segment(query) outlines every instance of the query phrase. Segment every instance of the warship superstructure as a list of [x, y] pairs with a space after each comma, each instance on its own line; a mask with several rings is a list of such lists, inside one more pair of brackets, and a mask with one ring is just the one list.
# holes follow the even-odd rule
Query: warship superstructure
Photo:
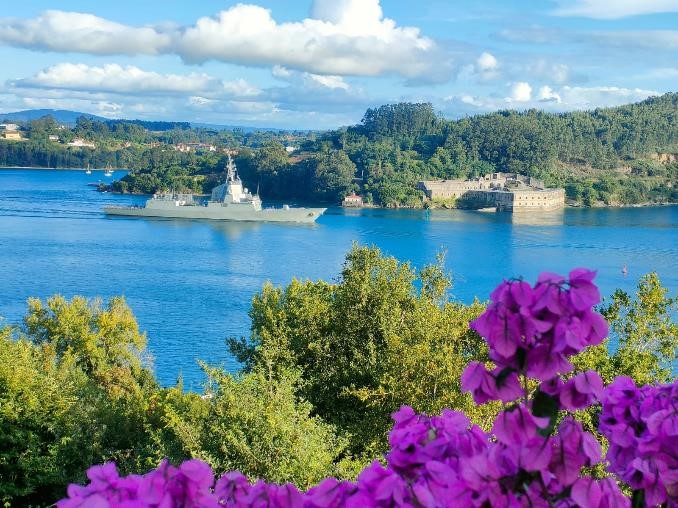
[[238, 175], [235, 164], [229, 155], [226, 171], [227, 175], [226, 182], [214, 188], [210, 198], [206, 201], [198, 199], [192, 194], [169, 192], [155, 194], [152, 198], [147, 201], [144, 207], [138, 206], [123, 207], [113, 206], [104, 208], [104, 212], [109, 215], [221, 220], [243, 221], [286, 222], [297, 222], [310, 223], [314, 221], [325, 212], [326, 208], [298, 208], [285, 205], [281, 208], [264, 208], [258, 195], [250, 193], [243, 185]]

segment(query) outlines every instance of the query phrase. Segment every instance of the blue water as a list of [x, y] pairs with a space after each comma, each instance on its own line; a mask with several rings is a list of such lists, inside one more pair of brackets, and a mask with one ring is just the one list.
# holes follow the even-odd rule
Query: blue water
[[[330, 280], [338, 277], [345, 254], [353, 242], [378, 245], [384, 252], [419, 266], [434, 261], [437, 251], [447, 250], [446, 262], [454, 277], [453, 297], [467, 303], [477, 296], [483, 300], [502, 277], [523, 276], [532, 281], [541, 270], [565, 272], [576, 266], [595, 268], [603, 294], [609, 295], [616, 287], [632, 292], [642, 274], [655, 270], [674, 296], [678, 291], [678, 207], [619, 209], [567, 210], [558, 214], [537, 214], [526, 218], [504, 214], [462, 211], [362, 210], [330, 209], [314, 226], [209, 222], [105, 217], [100, 209], [107, 204], [142, 204], [147, 198], [98, 193], [86, 184], [109, 180], [100, 172], [3, 169], [0, 175], [0, 313], [10, 324], [21, 320], [28, 296], [46, 297], [52, 294], [98, 296], [124, 295], [147, 334], [156, 373], [162, 384], [172, 384], [181, 371], [188, 387], [199, 389], [202, 377], [196, 358], [231, 369], [237, 368], [223, 343], [226, 336], [249, 334], [249, 302], [265, 281], [286, 285], [293, 277]], [[629, 273], [625, 278], [620, 271], [626, 263]]]

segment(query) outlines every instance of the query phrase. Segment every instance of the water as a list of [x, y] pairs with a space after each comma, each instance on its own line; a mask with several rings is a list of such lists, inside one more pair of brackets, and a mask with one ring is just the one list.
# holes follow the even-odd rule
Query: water
[[[124, 294], [147, 337], [160, 383], [172, 385], [181, 371], [188, 386], [198, 389], [202, 378], [196, 359], [237, 369], [223, 342], [226, 336], [249, 334], [248, 308], [252, 297], [266, 281], [286, 285], [293, 277], [330, 280], [338, 277], [345, 254], [353, 241], [377, 245], [386, 253], [420, 266], [433, 261], [441, 249], [447, 250], [446, 262], [454, 277], [453, 297], [467, 303], [477, 296], [484, 300], [501, 278], [522, 275], [532, 281], [540, 271], [566, 272], [577, 265], [598, 269], [598, 284], [607, 296], [616, 288], [633, 291], [641, 274], [656, 270], [672, 295], [678, 292], [678, 207], [579, 210], [571, 208], [560, 214], [536, 214], [527, 217], [468, 211], [358, 210], [331, 209], [312, 226], [253, 223], [230, 223], [105, 217], [101, 211], [104, 205], [142, 204], [147, 198], [98, 193], [86, 184], [109, 180], [101, 172], [0, 169], [0, 279], [4, 284], [0, 297], [0, 314], [9, 322], [19, 322], [26, 309], [26, 299], [30, 296], [45, 298], [53, 294], [109, 297]], [[628, 265], [628, 277], [621, 275], [622, 266]]]

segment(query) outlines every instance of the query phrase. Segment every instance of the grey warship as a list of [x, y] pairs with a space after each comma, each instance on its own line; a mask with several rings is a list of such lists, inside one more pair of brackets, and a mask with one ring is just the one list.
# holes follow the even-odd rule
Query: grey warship
[[237, 173], [236, 167], [229, 154], [226, 182], [214, 188], [210, 198], [206, 202], [195, 198], [193, 194], [169, 192], [156, 194], [146, 202], [144, 207], [139, 206], [121, 207], [117, 206], [105, 207], [104, 212], [109, 215], [219, 220], [312, 223], [325, 212], [327, 208], [298, 208], [285, 205], [281, 208], [263, 208], [260, 196], [251, 193], [244, 187]]

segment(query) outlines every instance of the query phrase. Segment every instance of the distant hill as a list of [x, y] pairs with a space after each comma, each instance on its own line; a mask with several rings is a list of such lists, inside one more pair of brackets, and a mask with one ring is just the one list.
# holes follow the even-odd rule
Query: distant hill
[[84, 116], [93, 120], [102, 121], [107, 121], [108, 119], [100, 116], [79, 112], [67, 110], [43, 109], [28, 110], [4, 113], [0, 113], [0, 119], [14, 121], [25, 122], [38, 119], [45, 116], [51, 115], [60, 123], [65, 124], [70, 126], [74, 125], [79, 117]]
[[[191, 122], [191, 127], [218, 131], [227, 130], [233, 131], [238, 130], [244, 133], [263, 132], [287, 132], [290, 130], [281, 129], [277, 128], [245, 126], [216, 124], [195, 122]], [[306, 131], [298, 131], [301, 132], [308, 132]]]
[[201, 128], [218, 131], [227, 130], [231, 131], [238, 130], [244, 133], [261, 132], [278, 132], [283, 130], [276, 128], [258, 127], [231, 125], [213, 124], [194, 122], [172, 122], [139, 120], [119, 119], [111, 119], [87, 113], [67, 110], [43, 109], [34, 109], [21, 111], [4, 113], [0, 113], [0, 121], [5, 121], [26, 122], [50, 115], [55, 118], [57, 122], [70, 126], [74, 126], [78, 118], [83, 116], [93, 120], [104, 122], [116, 123], [125, 122], [138, 124], [150, 130], [158, 130], [156, 131], [168, 130], [172, 128]]

